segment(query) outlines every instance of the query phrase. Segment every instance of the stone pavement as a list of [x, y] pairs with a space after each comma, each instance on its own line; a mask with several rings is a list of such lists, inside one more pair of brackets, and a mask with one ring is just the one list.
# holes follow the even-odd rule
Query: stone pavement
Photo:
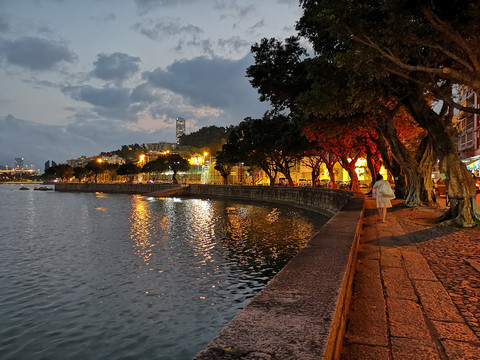
[[344, 360], [361, 359], [480, 359], [480, 229], [455, 229], [435, 226], [434, 220], [439, 217], [443, 209], [417, 208], [406, 208], [396, 199], [393, 209], [389, 209], [386, 225], [379, 222], [374, 200], [366, 197], [363, 231], [360, 243], [352, 299], [342, 355]]

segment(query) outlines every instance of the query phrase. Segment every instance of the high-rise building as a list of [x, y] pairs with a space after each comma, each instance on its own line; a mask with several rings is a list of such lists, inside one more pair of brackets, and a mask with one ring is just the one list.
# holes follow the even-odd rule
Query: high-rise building
[[24, 165], [24, 158], [19, 158], [21, 157], [14, 159], [15, 163], [15, 168], [19, 169], [23, 169]]
[[176, 120], [176, 141], [178, 145], [179, 141], [179, 140], [182, 135], [185, 134], [186, 127], [185, 126], [185, 118], [180, 118], [179, 116]]

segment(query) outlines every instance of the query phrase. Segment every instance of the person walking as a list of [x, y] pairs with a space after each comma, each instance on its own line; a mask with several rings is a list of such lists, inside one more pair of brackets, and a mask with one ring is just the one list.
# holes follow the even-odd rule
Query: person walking
[[386, 223], [386, 218], [387, 208], [392, 208], [391, 200], [395, 198], [393, 190], [391, 187], [389, 182], [383, 179], [383, 177], [381, 174], [377, 174], [375, 183], [372, 190], [372, 196], [376, 199], [376, 203], [378, 210], [379, 215], [379, 219], [382, 223]]

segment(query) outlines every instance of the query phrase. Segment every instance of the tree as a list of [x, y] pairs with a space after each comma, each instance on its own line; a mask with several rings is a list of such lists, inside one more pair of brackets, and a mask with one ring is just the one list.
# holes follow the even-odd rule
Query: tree
[[[384, 99], [394, 97], [411, 115], [420, 126], [427, 131], [434, 151], [440, 162], [441, 171], [450, 179], [448, 192], [451, 196], [452, 204], [445, 219], [452, 219], [449, 223], [471, 227], [480, 217], [476, 204], [474, 180], [460, 160], [456, 150], [452, 120], [453, 108], [458, 107], [451, 89], [455, 84], [466, 85], [478, 90], [478, 36], [474, 14], [478, 13], [479, 3], [472, 1], [447, 3], [423, 1], [413, 3], [402, 0], [358, 2], [342, 1], [325, 1], [301, 0], [304, 13], [297, 26], [300, 33], [309, 39], [317, 53], [331, 61], [338, 72], [349, 68], [354, 70], [346, 88], [352, 98], [357, 95], [362, 100], [367, 98], [361, 95], [366, 88], [377, 89], [372, 82], [385, 91]], [[434, 110], [430, 101], [432, 97], [443, 101], [443, 108], [439, 111]], [[370, 97], [376, 99], [382, 98], [377, 91], [375, 97], [370, 92]], [[394, 156], [401, 156], [397, 149], [393, 149]], [[420, 181], [414, 185], [418, 192], [421, 185]], [[475, 108], [467, 111], [478, 112]]]
[[169, 155], [165, 155], [165, 161], [168, 166], [168, 167], [173, 173], [172, 177], [172, 181], [174, 184], [178, 184], [178, 181], [176, 177], [177, 173], [181, 171], [187, 171], [190, 169], [190, 165], [187, 159], [183, 158], [180, 154], [167, 154]]
[[130, 182], [133, 182], [135, 175], [139, 174], [140, 172], [140, 168], [136, 165], [132, 163], [126, 163], [119, 166], [116, 172], [118, 175], [127, 176], [129, 177]]
[[169, 168], [168, 164], [164, 156], [159, 156], [158, 158], [147, 163], [142, 167], [141, 172], [145, 172], [151, 175], [155, 181], [155, 176], [156, 174], [160, 174], [168, 170]]
[[[241, 161], [248, 166], [257, 167], [263, 170], [269, 178], [271, 187], [274, 185], [276, 176], [278, 171], [271, 157], [271, 154], [274, 148], [274, 144], [271, 135], [273, 129], [265, 122], [261, 119], [246, 118], [232, 131], [227, 141], [222, 150], [226, 158], [221, 162], [225, 165]], [[230, 170], [225, 167], [225, 172]]]
[[107, 175], [109, 177], [110, 181], [114, 181], [115, 177], [117, 173], [117, 170], [119, 166], [119, 164], [108, 163], [104, 163], [103, 168], [104, 168], [104, 172], [103, 173]]
[[45, 172], [44, 176], [51, 179], [54, 178], [58, 178], [63, 182], [67, 181], [67, 180], [73, 176], [74, 172], [73, 173], [73, 168], [71, 165], [65, 164], [58, 164], [56, 165], [48, 168]]
[[217, 152], [215, 165], [214, 169], [218, 171], [222, 177], [223, 181], [223, 185], [228, 185], [228, 177], [230, 174], [233, 167], [237, 162], [236, 156], [226, 149], [229, 147], [225, 145], [222, 147], [222, 151]]
[[227, 127], [210, 126], [206, 127], [202, 127], [197, 131], [189, 134], [185, 134], [181, 136], [179, 141], [181, 145], [186, 146], [190, 146], [199, 149], [209, 148], [209, 154], [213, 154], [220, 150], [222, 146], [225, 142], [233, 128], [233, 126]]
[[140, 155], [144, 154], [146, 150], [146, 148], [144, 144], [140, 145], [136, 143], [135, 144], [127, 145], [122, 145], [121, 149], [111, 152], [113, 153], [124, 159], [126, 163], [132, 163], [138, 161]]
[[258, 89], [261, 101], [269, 101], [276, 110], [283, 110], [287, 108], [294, 112], [296, 99], [300, 93], [309, 87], [311, 83], [311, 79], [306, 76], [306, 65], [303, 59], [307, 57], [307, 51], [299, 45], [299, 37], [292, 36], [283, 43], [273, 38], [269, 39], [264, 38], [260, 42], [253, 45], [251, 50], [255, 58], [255, 64], [247, 68], [246, 73], [253, 87]]
[[78, 179], [79, 182], [83, 182], [86, 177], [87, 177], [88, 171], [84, 166], [78, 166], [73, 168], [73, 173], [76, 179]]
[[100, 157], [98, 159], [90, 161], [85, 166], [86, 171], [87, 169], [87, 175], [92, 176], [93, 176], [95, 184], [96, 182], [97, 184], [98, 175], [106, 171], [105, 164]]
[[270, 180], [270, 186], [274, 185], [277, 173], [280, 172], [285, 176], [291, 186], [293, 186], [293, 181], [291, 177], [290, 170], [302, 156], [303, 150], [307, 143], [306, 138], [301, 135], [301, 130], [291, 116], [284, 115], [276, 111], [271, 111], [265, 113], [262, 119], [257, 119], [247, 118], [232, 132], [223, 149], [228, 162], [243, 162], [248, 166], [255, 166], [260, 168], [266, 173]]
[[309, 149], [305, 150], [304, 154], [300, 161], [306, 167], [311, 169], [311, 173], [312, 185], [310, 186], [314, 187], [318, 184], [318, 180], [320, 173], [320, 167], [323, 162], [323, 157], [319, 154], [321, 150], [316, 146], [316, 142], [309, 142]]

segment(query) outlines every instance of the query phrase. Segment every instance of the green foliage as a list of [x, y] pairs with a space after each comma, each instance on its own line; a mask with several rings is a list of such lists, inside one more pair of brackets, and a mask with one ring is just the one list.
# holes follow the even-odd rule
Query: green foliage
[[147, 163], [143, 166], [141, 171], [147, 173], [162, 173], [168, 170], [168, 165], [164, 156], [161, 156], [156, 159]]
[[300, 46], [298, 37], [291, 36], [283, 43], [273, 38], [269, 39], [263, 38], [260, 43], [257, 43], [252, 46], [251, 50], [255, 58], [255, 64], [248, 68], [246, 73], [253, 87], [258, 89], [261, 101], [269, 101], [276, 110], [282, 110], [286, 108], [294, 110], [297, 96], [311, 86], [311, 80], [307, 77], [307, 73], [304, 59], [307, 55], [307, 51]]
[[119, 175], [128, 175], [130, 180], [133, 180], [134, 176], [140, 173], [140, 168], [136, 165], [132, 163], [126, 163], [119, 166], [116, 172]]
[[255, 166], [261, 168], [270, 178], [272, 185], [277, 172], [282, 172], [288, 179], [290, 176], [290, 168], [295, 165], [296, 161], [302, 157], [304, 147], [307, 143], [306, 138], [301, 135], [301, 130], [295, 121], [290, 117], [274, 111], [265, 113], [262, 119], [257, 119], [247, 118], [238, 125], [230, 135], [220, 154], [223, 163], [228, 164], [243, 162], [248, 166]]
[[73, 167], [67, 164], [59, 164], [49, 168], [45, 171], [44, 178], [50, 180], [58, 178], [61, 179], [62, 182], [67, 180], [74, 175]]
[[88, 169], [82, 166], [78, 166], [73, 168], [73, 174], [77, 180], [81, 182], [87, 177], [88, 173]]
[[210, 153], [214, 153], [220, 150], [222, 146], [225, 142], [233, 128], [233, 126], [227, 127], [210, 126], [206, 127], [203, 127], [197, 131], [189, 134], [185, 134], [180, 137], [180, 145], [194, 147], [200, 149], [208, 148]]
[[111, 152], [122, 158], [128, 163], [132, 163], [138, 161], [140, 155], [144, 154], [146, 150], [146, 148], [144, 144], [140, 145], [136, 143], [135, 144], [129, 145], [122, 145], [121, 149]]
[[180, 154], [170, 154], [165, 156], [165, 161], [168, 166], [168, 167], [173, 173], [172, 178], [172, 182], [176, 184], [178, 183], [178, 179], [176, 177], [177, 173], [183, 171], [187, 171], [190, 169], [190, 165], [187, 159], [183, 158]]

